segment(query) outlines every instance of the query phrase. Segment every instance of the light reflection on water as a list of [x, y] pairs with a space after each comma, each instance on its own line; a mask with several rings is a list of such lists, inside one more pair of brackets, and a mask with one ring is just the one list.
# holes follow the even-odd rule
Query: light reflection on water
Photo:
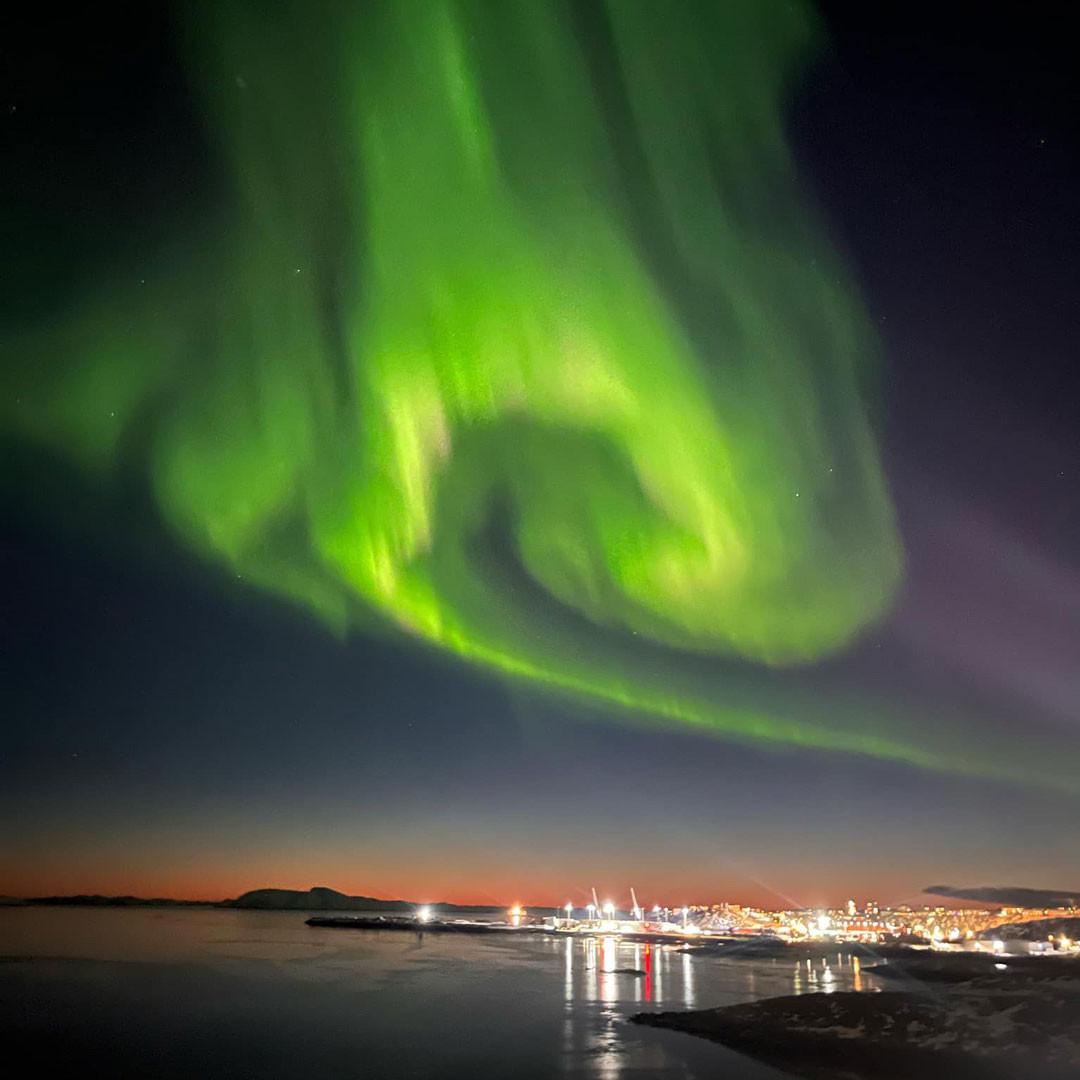
[[[682, 946], [620, 940], [613, 936], [536, 939], [537, 948], [554, 950], [561, 954], [565, 1008], [563, 1050], [567, 1072], [574, 1072], [573, 1063], [588, 1060], [592, 1076], [617, 1077], [627, 1065], [625, 1017], [635, 1011], [704, 1008], [779, 995], [869, 988], [856, 957], [843, 953], [813, 959], [783, 960], [779, 958], [749, 961], [699, 954]], [[594, 1009], [591, 1023], [579, 1023], [583, 1006]], [[780, 1076], [777, 1072], [763, 1071], [761, 1076]], [[740, 1071], [722, 1075], [741, 1076]]]
[[[716, 1001], [717, 996], [739, 1000], [812, 992], [875, 989], [864, 974], [858, 957], [843, 952], [815, 958], [785, 960], [781, 957], [745, 961], [672, 945], [620, 940], [617, 936], [567, 937], [561, 939], [537, 938], [528, 944], [559, 951], [563, 959], [564, 998], [568, 1002], [631, 1003], [669, 1008], [705, 1008], [725, 1002]], [[700, 977], [710, 1000], [698, 1002], [695, 983]]]
[[[110, 1075], [270, 1077], [443, 1077], [565, 1076], [606, 1078], [723, 1076], [725, 1080], [776, 1080], [778, 1073], [700, 1039], [626, 1023], [635, 1011], [712, 1007], [800, 992], [873, 987], [873, 982], [847, 954], [799, 962], [780, 958], [744, 960], [612, 937], [478, 937], [424, 933], [338, 931], [306, 927], [302, 913], [265, 913], [216, 910], [0, 909], [0, 999], [25, 1001], [20, 1030], [11, 1016], [0, 1020], [0, 1035], [44, 1046], [92, 1041], [99, 1055], [126, 1055]], [[174, 1062], [175, 1073], [162, 1073], [161, 1060]]]

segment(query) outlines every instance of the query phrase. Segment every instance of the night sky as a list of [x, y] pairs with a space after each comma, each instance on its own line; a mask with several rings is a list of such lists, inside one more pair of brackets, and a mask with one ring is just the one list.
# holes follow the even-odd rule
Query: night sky
[[[0, 895], [94, 892], [218, 899], [260, 886], [311, 887], [420, 900], [556, 903], [635, 889], [644, 902], [838, 903], [852, 895], [918, 903], [925, 884], [1075, 886], [1080, 862], [1080, 459], [1078, 83], [1069, 35], [1038, 7], [995, 16], [985, 6], [824, 4], [817, 30], [782, 3], [694, 26], [691, 2], [660, 26], [592, 4], [487, 8], [445, 3], [459, 37], [408, 5], [370, 30], [326, 3], [297, 36], [251, 4], [196, 5], [188, 16], [117, 3], [62, 21], [46, 9], [0, 25], [1, 394], [4, 719], [0, 744]], [[456, 80], [442, 97], [427, 83], [443, 61]], [[327, 63], [341, 39], [357, 70]]]

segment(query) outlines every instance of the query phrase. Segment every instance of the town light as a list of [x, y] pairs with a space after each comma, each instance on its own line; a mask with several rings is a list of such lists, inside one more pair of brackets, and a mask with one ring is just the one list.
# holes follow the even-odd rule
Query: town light
[[419, 908], [416, 915], [418, 921], [426, 923], [430, 921], [432, 916], [431, 908], [426, 905]]

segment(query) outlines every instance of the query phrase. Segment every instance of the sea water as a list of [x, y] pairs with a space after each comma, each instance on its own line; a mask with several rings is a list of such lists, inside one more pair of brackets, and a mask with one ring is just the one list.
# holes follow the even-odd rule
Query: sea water
[[73, 1077], [206, 1078], [389, 1078], [650, 1077], [776, 1080], [785, 1074], [694, 1036], [629, 1024], [628, 1017], [639, 1011], [707, 1008], [786, 994], [875, 987], [850, 957], [739, 959], [735, 946], [730, 958], [608, 938], [373, 932], [308, 927], [301, 912], [252, 912], [207, 908], [14, 908], [0, 908], [0, 1035], [7, 1060], [25, 1059], [29, 1072]]

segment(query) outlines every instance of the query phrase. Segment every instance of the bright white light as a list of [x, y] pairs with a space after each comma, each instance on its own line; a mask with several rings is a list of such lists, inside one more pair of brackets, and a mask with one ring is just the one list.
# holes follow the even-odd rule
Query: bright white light
[[654, 906], [652, 910], [653, 914], [659, 914], [661, 910], [660, 906], [658, 904]]
[[994, 967], [998, 970], [1006, 970], [1008, 966], [1004, 963], [995, 963]]
[[826, 915], [821, 915], [816, 919], [817, 928], [822, 931], [828, 929], [830, 925], [830, 920]]
[[604, 911], [608, 918], [614, 917], [615, 909], [614, 904], [609, 901], [604, 903]]
[[568, 918], [571, 916], [573, 909], [572, 903], [568, 902], [564, 905], [564, 909]]
[[425, 905], [419, 908], [417, 912], [417, 919], [421, 922], [429, 922], [432, 917], [431, 907]]

